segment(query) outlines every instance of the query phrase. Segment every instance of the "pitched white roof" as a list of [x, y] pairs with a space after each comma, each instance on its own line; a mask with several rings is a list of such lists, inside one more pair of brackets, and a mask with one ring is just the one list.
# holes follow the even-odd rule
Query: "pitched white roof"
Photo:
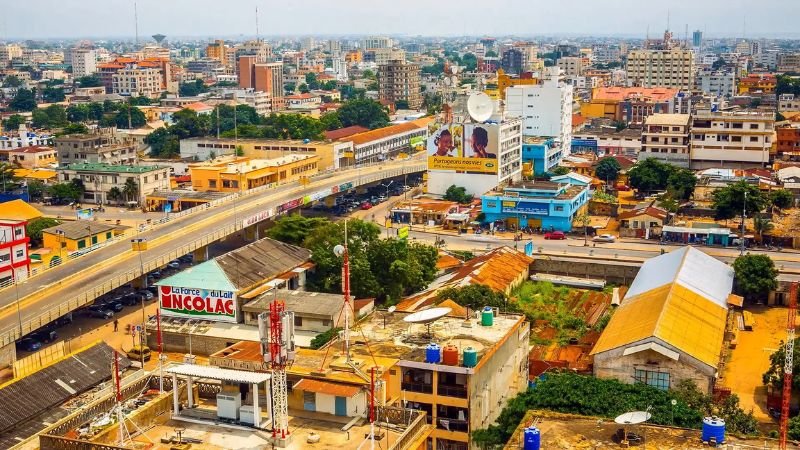
[[226, 369], [213, 366], [207, 366], [192, 364], [182, 364], [177, 366], [167, 368], [165, 372], [185, 376], [190, 376], [196, 378], [203, 378], [242, 383], [260, 383], [268, 380], [272, 377], [269, 373], [244, 371], [240, 370]]
[[724, 263], [690, 246], [682, 248], [648, 260], [644, 263], [625, 297], [627, 299], [656, 288], [673, 282], [678, 283], [723, 307], [727, 308], [727, 300], [732, 288], [734, 274], [733, 269]]

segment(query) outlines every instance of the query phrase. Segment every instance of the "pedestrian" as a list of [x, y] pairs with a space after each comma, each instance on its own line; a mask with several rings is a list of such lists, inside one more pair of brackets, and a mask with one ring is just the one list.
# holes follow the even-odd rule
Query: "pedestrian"
[[118, 330], [118, 320], [116, 317], [113, 322], [113, 326], [114, 330], [112, 331], [117, 332]]

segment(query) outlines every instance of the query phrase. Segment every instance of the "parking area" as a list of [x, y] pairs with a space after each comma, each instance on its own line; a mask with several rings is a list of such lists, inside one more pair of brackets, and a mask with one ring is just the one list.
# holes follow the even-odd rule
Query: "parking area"
[[746, 308], [753, 314], [755, 321], [752, 331], [739, 331], [736, 348], [731, 351], [729, 360], [722, 375], [721, 384], [739, 396], [741, 407], [745, 410], [752, 410], [757, 419], [763, 423], [772, 422], [767, 409], [767, 390], [762, 381], [762, 376], [769, 367], [771, 354], [778, 349], [781, 341], [785, 340], [786, 334], [787, 309], [782, 307], [755, 306]]

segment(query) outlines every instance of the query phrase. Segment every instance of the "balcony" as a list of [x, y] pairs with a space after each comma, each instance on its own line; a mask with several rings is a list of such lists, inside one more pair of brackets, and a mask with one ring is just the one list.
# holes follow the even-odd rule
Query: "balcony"
[[416, 383], [408, 382], [402, 382], [401, 385], [401, 389], [405, 391], [432, 394], [433, 390], [433, 384]]
[[437, 417], [436, 422], [436, 428], [452, 432], [460, 432], [469, 433], [469, 425], [468, 421], [464, 420], [453, 419], [445, 417]]
[[451, 397], [464, 398], [468, 398], [466, 386], [462, 385], [457, 385], [441, 384], [441, 383], [437, 385], [437, 391], [438, 395]]

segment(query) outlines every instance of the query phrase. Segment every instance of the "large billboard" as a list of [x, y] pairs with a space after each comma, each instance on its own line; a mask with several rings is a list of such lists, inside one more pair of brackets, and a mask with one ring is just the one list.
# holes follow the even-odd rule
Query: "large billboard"
[[487, 174], [496, 174], [498, 170], [498, 127], [482, 124], [434, 124], [429, 125], [429, 136], [427, 145], [428, 165], [429, 170]]
[[237, 319], [236, 293], [229, 291], [222, 291], [172, 286], [159, 286], [159, 300], [162, 314], [168, 316], [236, 323]]
[[549, 215], [549, 204], [545, 203], [525, 201], [511, 200], [502, 200], [502, 211], [505, 213], [518, 213], [545, 216]]

